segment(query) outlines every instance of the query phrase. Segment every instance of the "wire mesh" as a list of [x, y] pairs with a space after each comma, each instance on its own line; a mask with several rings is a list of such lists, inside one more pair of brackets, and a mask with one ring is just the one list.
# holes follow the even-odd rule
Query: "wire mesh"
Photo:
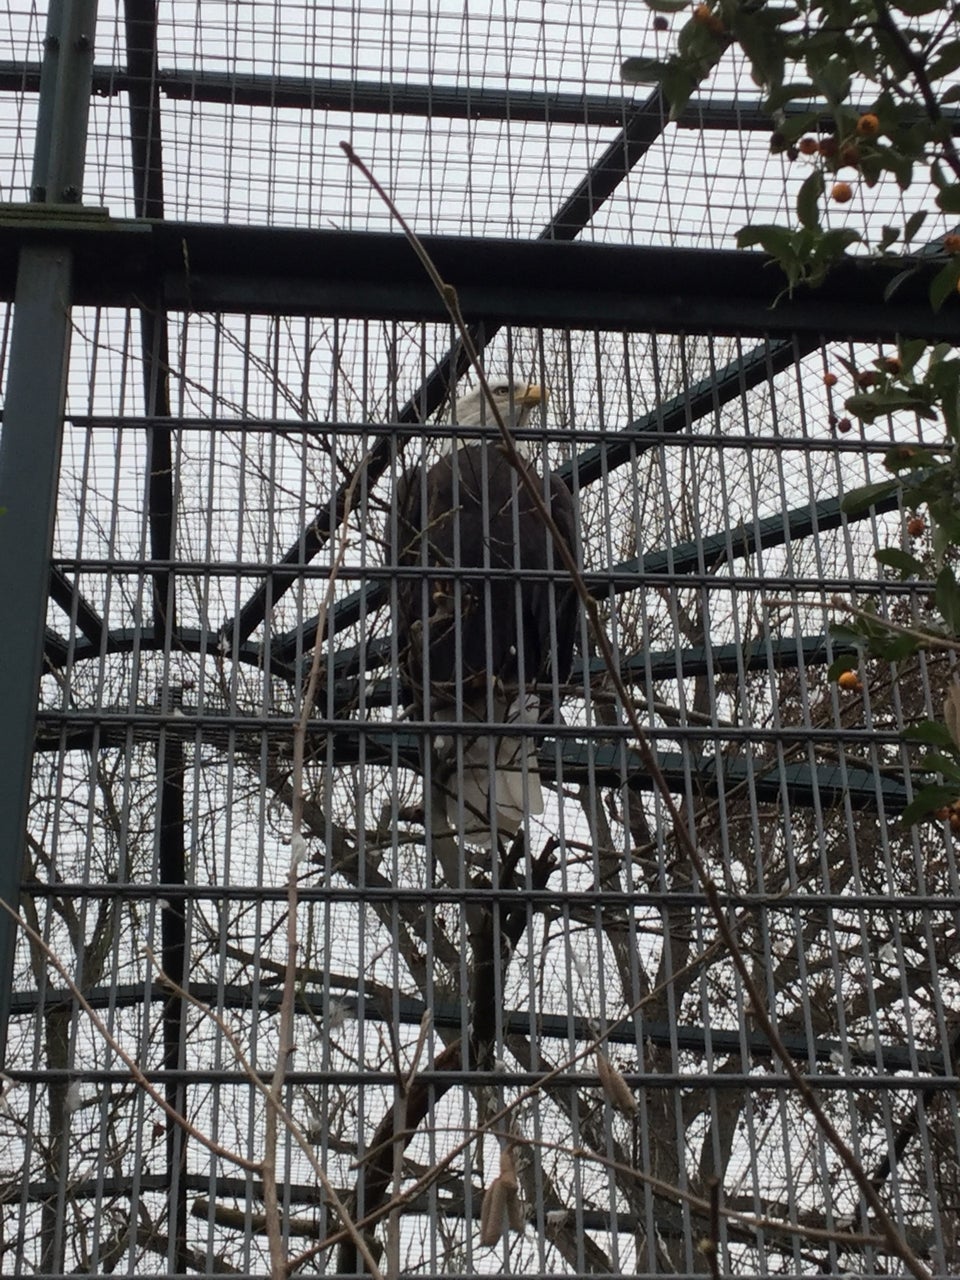
[[[938, 1277], [957, 1274], [957, 840], [948, 823], [905, 826], [899, 817], [926, 773], [902, 735], [907, 723], [938, 712], [955, 663], [925, 651], [894, 667], [860, 665], [861, 688], [843, 692], [826, 674], [841, 648], [828, 632], [831, 596], [877, 600], [894, 620], [921, 617], [926, 583], [896, 581], [874, 559], [892, 541], [934, 563], [891, 502], [847, 516], [840, 495], [882, 478], [895, 422], [840, 429], [842, 395], [822, 375], [884, 355], [883, 346], [725, 334], [478, 327], [487, 375], [549, 389], [549, 398], [515, 429], [544, 496], [550, 469], [577, 513], [569, 544], [590, 601], [572, 607], [573, 669], [549, 660], [562, 644], [569, 577], [552, 542], [533, 566], [517, 474], [494, 493], [497, 427], [452, 421], [453, 402], [476, 385], [449, 325], [315, 315], [75, 307], [32, 794], [3, 1098], [0, 1215], [5, 1274], [279, 1274], [270, 1239], [295, 1271], [436, 1277], [506, 1270], [539, 1276], [905, 1274], [905, 1268], [787, 1070], [797, 1063], [914, 1251]], [[129, 48], [121, 9], [101, 6], [85, 198], [126, 216], [384, 230], [387, 216], [335, 145], [349, 135], [421, 230], [518, 239], [540, 235], [620, 135], [635, 105], [616, 80], [620, 56], [658, 47], [645, 10], [622, 5], [386, 5], [160, 5], [148, 38]], [[666, 126], [657, 110], [651, 143], [620, 166], [578, 235], [603, 241], [729, 246], [739, 225], [792, 197], [759, 132]], [[1, 147], [6, 195], [26, 200], [42, 26], [32, 5], [9, 6]], [[786, 1049], [774, 1055], [630, 724], [638, 716]], [[520, 821], [482, 845], [464, 783], [472, 770], [490, 793], [501, 744], [520, 737]], [[411, 479], [448, 455], [454, 476], [452, 552], [437, 553], [439, 513]], [[535, 586], [547, 639], [545, 668], [495, 671], [494, 640], [525, 655]], [[453, 636], [454, 688], [439, 700], [429, 686], [430, 629]], [[459, 448], [485, 441], [478, 538], [464, 522], [473, 483]], [[441, 91], [502, 92], [502, 118], [473, 119]], [[471, 703], [465, 653], [481, 632], [491, 674]], [[743, 85], [734, 61], [703, 94], [699, 120]], [[551, 121], [560, 94], [581, 94], [584, 123]], [[276, 1149], [266, 1086], [283, 1064]], [[317, 84], [329, 79], [357, 103], [328, 108]], [[600, 651], [591, 615], [608, 641], [629, 706]], [[307, 708], [303, 781], [296, 774], [296, 723]], [[403, 93], [425, 87], [438, 100], [415, 116]], [[158, 93], [151, 132], [129, 107]], [[505, 705], [529, 696], [536, 714], [509, 721]], [[344, 1217], [363, 1225], [362, 1249], [341, 1230]], [[157, 66], [131, 70], [155, 36]], [[382, 90], [376, 112], [359, 91], [367, 80]], [[871, 218], [899, 207], [882, 191]]]
[[[277, 1060], [278, 990], [285, 963], [292, 729], [322, 601], [328, 621], [307, 761], [307, 861], [298, 877], [297, 1051], [284, 1097], [329, 1176], [345, 1195], [358, 1180], [355, 1165], [411, 1089], [433, 1093], [398, 1177], [405, 1188], [479, 1134], [411, 1203], [396, 1231], [402, 1266], [436, 1273], [487, 1265], [474, 1220], [495, 1169], [496, 1133], [517, 1137], [529, 1225], [508, 1244], [514, 1267], [553, 1271], [696, 1269], [704, 1177], [721, 1173], [730, 1209], [798, 1224], [815, 1239], [778, 1229], [758, 1248], [736, 1218], [723, 1226], [732, 1273], [790, 1273], [810, 1256], [847, 1256], [815, 1231], [841, 1233], [860, 1214], [859, 1198], [755, 1034], [739, 983], [635, 751], [621, 705], [580, 621], [577, 665], [535, 736], [547, 803], [524, 823], [527, 870], [510, 880], [506, 862], [465, 843], [459, 887], [434, 868], [418, 737], [396, 637], [398, 578], [384, 539], [402, 469], [434, 457], [454, 437], [447, 408], [426, 429], [397, 426], [395, 410], [450, 335], [361, 323], [190, 317], [170, 336], [183, 364], [172, 378], [176, 508], [170, 566], [152, 561], [143, 509], [144, 431], [138, 385], [131, 315], [88, 313], [76, 334], [54, 564], [74, 594], [51, 614], [31, 831], [29, 919], [108, 1026], [111, 1048], [43, 963], [39, 942], [22, 948], [10, 1052], [9, 1135], [22, 1181], [8, 1205], [12, 1233], [37, 1242], [31, 1265], [54, 1272], [113, 1259], [133, 1269], [154, 1249], [173, 1206], [166, 1121], [156, 1102], [131, 1086], [121, 1047], [159, 1088], [175, 1089], [193, 1131], [176, 1167], [190, 1207], [176, 1255], [209, 1270], [215, 1257], [255, 1272], [266, 1265], [258, 1180], [208, 1152], [193, 1132], [231, 1151], [258, 1149], [264, 1112], [246, 1071], [269, 1073]], [[907, 1130], [915, 1136], [888, 1181], [903, 1221], [928, 1245], [943, 1230], [930, 1216], [956, 1125], [951, 1090], [925, 1093], [947, 1071], [956, 865], [950, 835], [900, 827], [912, 767], [899, 734], [906, 714], [933, 708], [946, 672], [932, 656], [850, 698], [828, 682], [823, 602], [832, 589], [910, 593], [879, 577], [871, 553], [903, 523], [899, 512], [850, 523], [829, 512], [836, 493], [874, 477], [891, 437], [881, 423], [842, 443], [830, 427], [820, 373], [833, 352], [821, 348], [700, 417], [659, 432], [666, 405], [757, 353], [750, 340], [503, 331], [487, 350], [488, 367], [540, 378], [553, 392], [542, 421], [524, 429], [577, 495], [581, 563], [639, 710], [791, 1045], [871, 1171]], [[333, 1230], [302, 1152], [288, 1133], [280, 1166], [293, 1253]], [[282, 555], [350, 475], [360, 476], [341, 544], [283, 574]], [[183, 926], [189, 996], [175, 1060], [168, 1060], [160, 970], [165, 915]], [[487, 1007], [471, 985], [473, 908], [494, 902], [497, 945], [523, 926], [503, 955]], [[640, 1113], [620, 1117], [599, 1088], [590, 1045], [598, 1034], [630, 1084]], [[227, 625], [262, 579], [275, 596], [262, 626], [241, 641]], [[467, 1052], [478, 1010], [493, 1018], [490, 1059], [471, 1064]], [[183, 837], [184, 883], [170, 884], [163, 845], [172, 821]], [[113, 1243], [103, 1225], [121, 1212], [150, 1223]], [[154, 611], [159, 576], [176, 599], [176, 619]], [[373, 481], [364, 463], [385, 442], [391, 464]], [[312, 352], [312, 378], [293, 377], [298, 352]], [[84, 632], [82, 607], [103, 619], [100, 635]], [[876, 1243], [857, 1265], [887, 1266]], [[44, 1219], [69, 1222], [57, 1247]], [[464, 1054], [458, 1071], [443, 1070], [450, 1049]]]

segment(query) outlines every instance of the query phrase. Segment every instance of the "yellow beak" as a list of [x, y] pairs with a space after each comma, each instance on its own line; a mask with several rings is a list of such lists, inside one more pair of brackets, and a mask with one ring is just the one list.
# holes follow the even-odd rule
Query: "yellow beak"
[[546, 389], [537, 384], [530, 384], [522, 395], [516, 398], [516, 404], [522, 407], [533, 407], [546, 402], [548, 394]]

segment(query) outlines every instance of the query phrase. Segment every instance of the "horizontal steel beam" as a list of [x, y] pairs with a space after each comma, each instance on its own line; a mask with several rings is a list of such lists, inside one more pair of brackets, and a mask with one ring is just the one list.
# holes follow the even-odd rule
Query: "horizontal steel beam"
[[[784, 278], [761, 253], [429, 236], [423, 242], [445, 279], [456, 286], [462, 311], [469, 322], [624, 331], [703, 332], [826, 339], [893, 340], [899, 333], [960, 342], [960, 307], [932, 313], [926, 291], [940, 260], [922, 258], [915, 276], [901, 285], [892, 304], [884, 303], [884, 289], [904, 266], [865, 259], [842, 262], [819, 289], [798, 289], [792, 299], [780, 298]], [[133, 306], [150, 296], [171, 310], [328, 316], [448, 322], [446, 310], [403, 236], [387, 233], [262, 228], [115, 219], [67, 210], [11, 206], [0, 212], [0, 300], [12, 299], [19, 252], [26, 245], [66, 244], [77, 253], [75, 301], [80, 305]]]
[[[658, 764], [672, 792], [683, 794], [691, 780], [701, 795], [716, 797], [746, 783], [763, 803], [782, 803], [785, 799], [800, 807], [850, 804], [851, 808], [900, 812], [912, 798], [900, 776], [889, 776], [849, 762], [811, 764], [755, 760], [750, 743], [741, 743], [738, 755], [699, 756], [696, 762], [686, 752], [657, 751]], [[36, 750], [84, 750], [127, 747], [130, 732], [141, 742], [156, 740], [161, 732], [193, 742], [200, 734], [205, 745], [238, 751], [245, 732], [256, 751], [265, 733], [278, 734], [277, 724], [246, 724], [223, 716], [192, 717], [122, 716], [92, 713], [65, 716], [41, 712]], [[626, 778], [637, 790], [652, 791], [656, 787], [640, 756], [627, 741], [577, 739], [572, 728], [570, 738], [543, 738], [538, 751], [539, 768], [544, 779], [562, 784], [591, 779], [600, 786], [622, 786]], [[330, 751], [340, 767], [363, 763], [420, 771], [421, 737], [414, 730], [372, 722], [356, 724], [332, 722], [309, 742], [311, 751]], [[724, 735], [722, 730], [672, 730], [662, 732], [665, 737]], [[604, 727], [607, 740], [613, 736], [612, 727]], [[839, 745], [845, 735], [838, 731], [834, 739]], [[699, 743], [693, 740], [690, 749], [698, 751]], [[531, 736], [543, 736], [531, 728]]]
[[[728, 1030], [647, 1020], [638, 1015], [636, 1022], [632, 1019], [613, 1024], [605, 1033], [606, 1041], [636, 1048], [638, 1037], [658, 1047], [703, 1055], [709, 1050], [738, 1059], [745, 1052], [762, 1060], [771, 1056], [770, 1043], [762, 1033], [749, 1030]], [[822, 1038], [810, 1040], [806, 1035], [781, 1031], [781, 1041], [792, 1057], [799, 1062], [835, 1063], [838, 1053], [853, 1065], [874, 1070], [944, 1074], [949, 1065], [942, 1053], [880, 1043], [868, 1052], [856, 1044]], [[329, 1005], [335, 1002], [352, 1018], [361, 1014], [366, 1021], [380, 1022], [394, 1019], [404, 1025], [421, 1025], [427, 1008], [421, 1000], [400, 994], [387, 1009], [378, 997], [362, 999], [344, 989], [334, 974], [328, 992], [306, 989], [298, 993], [298, 1008], [321, 1020], [329, 1015]], [[536, 1030], [541, 1038], [588, 1043], [596, 1037], [594, 1019], [537, 1011]], [[250, 988], [192, 982], [190, 995], [204, 1004], [222, 1009], [249, 1010], [253, 1002]], [[142, 984], [94, 988], [83, 993], [86, 1001], [93, 1009], [137, 1008], [144, 1004], [145, 992]], [[37, 1008], [71, 1010], [73, 998], [65, 992], [59, 1002], [51, 992], [34, 990], [13, 992], [11, 1012], [15, 1016], [35, 1016]], [[433, 1027], [460, 1031], [465, 1009], [459, 1002], [435, 1000], [429, 1010]], [[502, 1016], [503, 1034], [529, 1034], [531, 1025], [529, 1011], [504, 1009]], [[260, 990], [256, 1001], [258, 1009], [275, 1012], [282, 1002], [282, 991]], [[148, 998], [156, 1003], [169, 999], [169, 990], [157, 982], [150, 990]], [[556, 906], [561, 908], [564, 896], [558, 892]], [[638, 893], [638, 902], [647, 905], [644, 893]]]
[[[159, 69], [156, 86], [167, 99], [283, 109], [418, 116], [433, 119], [494, 120], [622, 128], [629, 114], [641, 105], [626, 86], [622, 96], [599, 94], [482, 88], [431, 83], [404, 83], [171, 68]], [[681, 127], [707, 130], [772, 131], [770, 115], [762, 110], [759, 94], [755, 100], [693, 98], [676, 123]], [[0, 59], [0, 92], [38, 92], [40, 63]], [[96, 96], [115, 96], [129, 91], [136, 78], [120, 66], [99, 65], [93, 69], [93, 86]], [[782, 111], [786, 117], [808, 113], [806, 102], [786, 103]], [[944, 113], [956, 133], [960, 128], [960, 113], [949, 107]], [[826, 115], [814, 126], [824, 131], [834, 128], [832, 119]]]

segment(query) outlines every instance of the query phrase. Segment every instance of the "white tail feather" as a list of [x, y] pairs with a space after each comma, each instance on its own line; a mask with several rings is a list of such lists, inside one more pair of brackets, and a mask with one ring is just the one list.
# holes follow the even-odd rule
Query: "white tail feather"
[[[511, 840], [526, 816], [543, 813], [544, 805], [538, 767], [535, 740], [527, 737], [503, 737], [496, 738], [494, 747], [493, 798], [495, 807], [497, 836], [503, 840]], [[463, 838], [469, 844], [484, 848], [491, 848], [493, 837], [490, 818], [491, 738], [477, 737], [464, 742], [462, 772], [459, 780], [455, 768], [447, 779], [446, 809], [448, 822], [453, 831], [463, 831]], [[506, 723], [537, 724], [539, 716], [539, 699], [531, 693], [504, 706], [502, 700], [494, 699], [496, 717]], [[448, 738], [437, 742], [438, 751], [448, 754], [452, 764], [455, 758], [455, 746]]]

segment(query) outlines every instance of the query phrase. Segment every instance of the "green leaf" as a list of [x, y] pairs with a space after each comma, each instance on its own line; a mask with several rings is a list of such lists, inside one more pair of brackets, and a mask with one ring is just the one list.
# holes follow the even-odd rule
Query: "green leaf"
[[913, 158], [903, 154], [896, 147], [884, 148], [880, 154], [883, 166], [891, 172], [902, 190], [907, 188], [912, 184], [914, 162]]
[[922, 576], [925, 567], [917, 558], [898, 548], [888, 548], [877, 552], [875, 557], [880, 564], [895, 569], [902, 581], [911, 576]]
[[909, 60], [910, 51], [907, 47], [902, 35], [896, 32], [892, 35], [885, 30], [874, 27], [874, 36], [880, 56], [881, 66], [884, 60], [887, 64], [886, 74], [893, 73], [893, 79], [905, 82], [910, 78], [913, 68]]
[[936, 198], [936, 203], [941, 210], [946, 213], [960, 213], [960, 183], [941, 187]]
[[948, 564], [941, 571], [937, 579], [935, 591], [935, 601], [948, 627], [953, 635], [960, 635], [960, 592], [952, 569]]
[[905, 243], [909, 243], [912, 240], [926, 219], [928, 212], [927, 210], [918, 210], [909, 217], [905, 225], [903, 234]]
[[944, 91], [939, 100], [941, 105], [947, 105], [960, 100], [960, 84], [955, 84]]
[[922, 339], [902, 340], [898, 346], [898, 355], [901, 362], [901, 372], [904, 377], [911, 372], [927, 348], [927, 340]]
[[872, 655], [891, 663], [901, 661], [917, 652], [923, 642], [913, 636], [889, 632], [885, 635], [872, 638], [870, 645], [870, 651]]
[[666, 13], [676, 13], [688, 9], [688, 0], [645, 0], [647, 8], [657, 12]]
[[814, 70], [812, 59], [808, 54], [807, 69], [814, 83], [831, 103], [842, 103], [850, 95], [851, 82], [847, 60], [840, 56], [834, 56], [822, 63]]
[[677, 51], [680, 58], [685, 61], [690, 69], [699, 68], [704, 74], [721, 56], [730, 43], [730, 37], [724, 32], [715, 30], [709, 25], [691, 19], [680, 30], [677, 41]]
[[904, 824], [910, 825], [944, 807], [952, 804], [958, 797], [957, 788], [943, 785], [931, 785], [921, 789], [911, 803], [905, 807], [901, 817]]
[[905, 740], [919, 742], [927, 745], [946, 748], [950, 748], [954, 746], [950, 733], [945, 724], [937, 721], [927, 720], [904, 729], [902, 736]]
[[858, 648], [862, 646], [863, 640], [862, 633], [850, 624], [844, 623], [830, 622], [828, 628], [829, 633], [836, 649], [844, 646]]
[[931, 364], [928, 374], [928, 382], [939, 399], [939, 406], [949, 434], [954, 441], [960, 440], [960, 361], [953, 359], [943, 359]]
[[834, 683], [843, 672], [855, 669], [858, 665], [860, 657], [856, 654], [844, 654], [837, 657], [827, 670], [827, 679]]
[[658, 83], [662, 80], [670, 69], [671, 64], [663, 61], [650, 58], [638, 57], [632, 57], [625, 60], [621, 65], [621, 78], [628, 83]]
[[941, 342], [936, 344], [931, 352], [930, 359], [930, 363], [931, 367], [943, 361], [952, 354], [954, 349], [953, 344], [946, 342]]
[[939, 311], [949, 296], [957, 291], [958, 283], [960, 283], [960, 254], [946, 264], [934, 278], [930, 285], [929, 292], [930, 302], [934, 311]]
[[808, 100], [816, 96], [816, 91], [813, 85], [808, 82], [794, 82], [780, 85], [769, 93], [761, 108], [764, 114], [771, 115], [788, 103]]
[[917, 470], [928, 467], [936, 463], [936, 456], [934, 451], [917, 446], [907, 445], [899, 445], [887, 451], [884, 457], [884, 466], [889, 470], [897, 473], [905, 471]]
[[887, 285], [884, 290], [883, 299], [885, 302], [889, 300], [900, 286], [919, 272], [919, 266], [914, 266], [898, 273]]
[[790, 114], [780, 125], [778, 131], [787, 142], [795, 142], [804, 135], [817, 127], [820, 119], [820, 113], [813, 112], [795, 116]]
[[960, 517], [949, 509], [950, 498], [928, 504], [931, 517], [934, 553], [939, 564], [945, 554], [956, 549], [954, 545], [960, 540]]
[[794, 241], [794, 233], [787, 228], [770, 225], [761, 225], [743, 228], [737, 235], [737, 247], [744, 248], [759, 245], [771, 256], [782, 262], [795, 256]]
[[845, 402], [846, 409], [867, 424], [873, 423], [878, 417], [902, 411], [911, 411], [925, 418], [935, 418], [935, 413], [930, 409], [927, 399], [903, 390], [894, 389], [889, 391], [858, 394], [848, 398]]
[[828, 230], [822, 233], [817, 239], [815, 249], [815, 255], [819, 260], [831, 261], [842, 256], [845, 249], [854, 243], [862, 242], [863, 236], [852, 228], [842, 227]]
[[818, 168], [812, 171], [804, 181], [799, 190], [797, 198], [797, 212], [801, 224], [809, 229], [818, 230], [820, 226], [820, 201], [824, 188], [823, 172]]
[[900, 235], [899, 229], [889, 226], [883, 226], [881, 230], [881, 237], [878, 246], [879, 252], [884, 252], [894, 244]]
[[946, 528], [934, 519], [931, 529], [931, 541], [934, 558], [937, 564], [941, 564], [948, 553], [954, 549], [953, 542]]
[[848, 515], [860, 514], [868, 509], [878, 501], [895, 493], [899, 488], [899, 482], [895, 480], [890, 480], [864, 486], [858, 489], [852, 490], [845, 494], [841, 502], [841, 510]]
[[699, 81], [683, 64], [678, 61], [670, 66], [662, 81], [662, 90], [670, 105], [669, 117], [670, 121], [676, 121], [683, 113], [691, 96]]
[[960, 67], [960, 40], [954, 40], [940, 47], [938, 54], [934, 61], [927, 66], [926, 73], [930, 81], [935, 81], [948, 75]]
[[[955, 760], [948, 757], [939, 752], [931, 752], [924, 755], [918, 763], [920, 769], [926, 772], [937, 772], [943, 775], [945, 782], [949, 785], [957, 786], [960, 782], [960, 769]], [[956, 753], [955, 745], [952, 752]]]
[[872, 41], [866, 39], [853, 43], [851, 56], [854, 69], [866, 79], [871, 80], [875, 78], [877, 59], [876, 52]]
[[943, 0], [897, 0], [896, 7], [905, 14], [912, 17], [918, 17], [943, 9]]

